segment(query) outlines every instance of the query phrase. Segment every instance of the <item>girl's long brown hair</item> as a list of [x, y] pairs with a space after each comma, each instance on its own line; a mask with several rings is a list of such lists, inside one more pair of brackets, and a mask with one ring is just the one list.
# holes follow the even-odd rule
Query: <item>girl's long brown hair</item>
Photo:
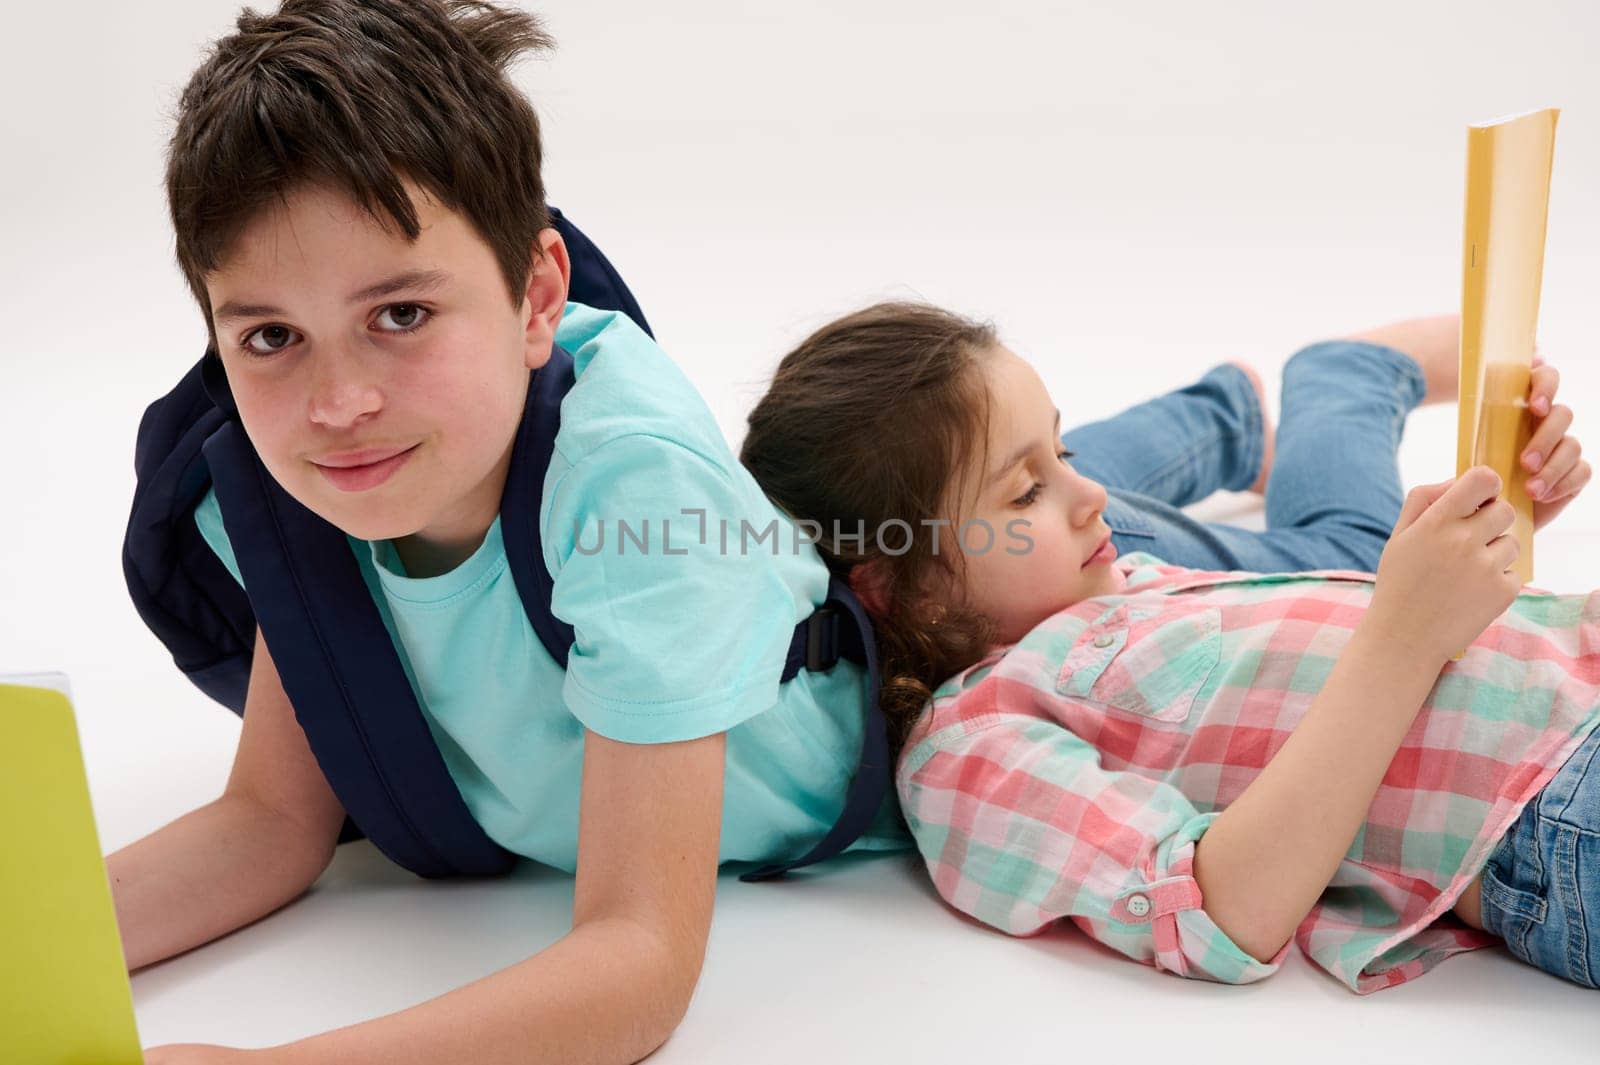
[[882, 703], [896, 749], [938, 683], [983, 657], [993, 634], [987, 622], [975, 614], [936, 604], [929, 593], [939, 567], [951, 574], [962, 564], [954, 527], [934, 525], [964, 493], [964, 470], [987, 441], [988, 398], [981, 360], [997, 344], [994, 328], [924, 304], [887, 301], [822, 326], [782, 360], [770, 388], [751, 413], [740, 458], [770, 498], [794, 518], [821, 526], [819, 548], [830, 569], [841, 575], [872, 562], [887, 606], [872, 613], [883, 665]]

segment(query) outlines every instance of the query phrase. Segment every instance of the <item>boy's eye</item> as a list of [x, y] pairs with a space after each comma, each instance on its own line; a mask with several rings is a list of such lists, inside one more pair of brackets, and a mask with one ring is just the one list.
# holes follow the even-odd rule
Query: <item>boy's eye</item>
[[1063, 450], [1057, 454], [1058, 459], [1064, 462], [1076, 456], [1075, 453], [1068, 450]]
[[408, 333], [419, 327], [427, 318], [430, 312], [418, 304], [400, 303], [384, 307], [378, 318], [380, 322], [387, 316], [393, 326], [384, 328], [386, 332]]
[[[253, 331], [245, 337], [242, 343], [249, 353], [259, 356], [270, 355], [282, 350], [291, 344], [296, 334], [287, 327], [275, 324], [265, 326]], [[264, 342], [258, 345], [257, 341]]]

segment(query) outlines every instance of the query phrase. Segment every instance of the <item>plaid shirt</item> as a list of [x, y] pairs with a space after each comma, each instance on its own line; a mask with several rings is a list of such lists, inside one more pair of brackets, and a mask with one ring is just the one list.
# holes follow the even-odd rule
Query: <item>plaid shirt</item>
[[[1128, 577], [1122, 592], [1077, 603], [942, 685], [910, 734], [895, 775], [904, 811], [939, 891], [952, 906], [1012, 935], [1029, 936], [1066, 917], [1099, 941], [1138, 961], [1184, 976], [1236, 983], [1260, 980], [1277, 970], [1289, 945], [1264, 964], [1243, 951], [1207, 916], [1192, 866], [1196, 844], [1213, 820], [1254, 780], [1304, 715], [1371, 601], [1373, 574], [1341, 570], [1275, 574], [1193, 571], [1136, 552], [1114, 562]], [[1447, 913], [1521, 810], [1600, 720], [1600, 593], [1562, 597], [1526, 588], [1511, 607], [1441, 673], [1379, 786], [1362, 826], [1329, 885], [1292, 938], [1313, 961], [1360, 994], [1405, 982], [1452, 954], [1495, 942]]]

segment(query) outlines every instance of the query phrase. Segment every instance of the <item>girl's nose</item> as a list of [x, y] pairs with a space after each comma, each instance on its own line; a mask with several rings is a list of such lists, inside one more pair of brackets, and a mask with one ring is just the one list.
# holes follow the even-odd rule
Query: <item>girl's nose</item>
[[1105, 508], [1108, 497], [1106, 489], [1099, 483], [1070, 469], [1068, 474], [1072, 481], [1068, 493], [1071, 509], [1070, 517], [1074, 526], [1082, 526], [1092, 523]]

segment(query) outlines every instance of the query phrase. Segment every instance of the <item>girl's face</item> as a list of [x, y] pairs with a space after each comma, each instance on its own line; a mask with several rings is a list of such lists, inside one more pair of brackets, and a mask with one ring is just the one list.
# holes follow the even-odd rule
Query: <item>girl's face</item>
[[[953, 509], [960, 516], [953, 524], [963, 546], [956, 573], [946, 578], [942, 593], [959, 606], [978, 611], [994, 623], [1001, 643], [1016, 642], [1040, 621], [1084, 599], [1119, 592], [1126, 578], [1112, 562], [1116, 550], [1109, 546], [1110, 529], [1101, 518], [1107, 499], [1105, 488], [1073, 470], [1060, 441], [1060, 416], [1034, 368], [998, 344], [981, 362], [989, 394], [990, 418], [986, 455], [975, 454], [966, 473], [964, 497]], [[985, 525], [994, 532], [993, 545], [984, 551]]]

